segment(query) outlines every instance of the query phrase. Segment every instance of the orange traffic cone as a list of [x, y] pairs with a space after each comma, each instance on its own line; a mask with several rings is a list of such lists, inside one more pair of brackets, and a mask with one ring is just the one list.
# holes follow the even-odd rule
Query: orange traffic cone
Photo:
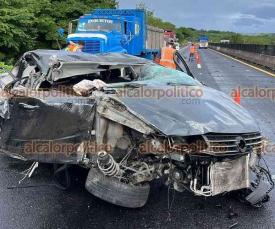
[[240, 104], [241, 100], [241, 98], [240, 89], [236, 89], [238, 90], [235, 90], [234, 97], [233, 96], [234, 101], [238, 104]]
[[198, 52], [197, 53], [196, 51], [195, 56], [197, 67], [198, 68], [200, 69], [201, 67], [201, 63], [200, 56]]

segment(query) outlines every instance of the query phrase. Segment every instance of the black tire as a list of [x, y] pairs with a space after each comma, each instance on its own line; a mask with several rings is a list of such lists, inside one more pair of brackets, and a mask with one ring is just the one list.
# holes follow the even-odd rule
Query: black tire
[[149, 195], [150, 189], [149, 184], [145, 184], [141, 186], [136, 186], [120, 182], [118, 179], [112, 177], [108, 177], [103, 174], [96, 168], [91, 168], [88, 174], [85, 186], [88, 191], [95, 196], [110, 203], [124, 207], [131, 208], [136, 208], [143, 207], [146, 203]]

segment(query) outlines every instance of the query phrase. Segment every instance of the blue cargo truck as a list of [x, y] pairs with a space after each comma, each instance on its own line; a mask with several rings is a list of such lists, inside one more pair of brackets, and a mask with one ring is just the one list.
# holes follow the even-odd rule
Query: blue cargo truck
[[146, 24], [146, 15], [143, 9], [97, 9], [88, 14], [86, 14], [77, 19], [77, 25], [73, 34], [73, 25], [72, 21], [69, 25], [67, 41], [72, 41], [76, 43], [80, 41], [84, 42], [84, 46], [83, 51], [91, 54], [112, 52], [125, 53], [149, 59], [153, 59], [160, 54], [160, 51], [164, 44], [164, 31], [158, 28], [153, 27]]
[[199, 48], [202, 49], [203, 48], [207, 49], [208, 47], [208, 39], [209, 41], [208, 36], [204, 35], [201, 35], [198, 40], [199, 44]]

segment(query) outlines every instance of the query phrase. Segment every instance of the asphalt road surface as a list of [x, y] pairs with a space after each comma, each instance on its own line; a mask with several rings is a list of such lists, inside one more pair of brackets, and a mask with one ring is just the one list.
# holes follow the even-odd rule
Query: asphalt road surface
[[[159, 188], [156, 184], [151, 192], [150, 199], [145, 207], [135, 210], [127, 209], [109, 204], [94, 197], [84, 189], [84, 183], [87, 172], [82, 169], [73, 167], [70, 171], [73, 175], [73, 187], [67, 191], [58, 190], [52, 183], [52, 167], [48, 165], [40, 165], [31, 178], [26, 180], [18, 187], [18, 182], [22, 177], [21, 172], [31, 164], [0, 156], [0, 228], [75, 228], [206, 228], [229, 228], [233, 225], [237, 228], [275, 228], [275, 196], [273, 191], [270, 202], [260, 209], [255, 209], [241, 203], [231, 196], [222, 196], [211, 198], [194, 197], [188, 193], [175, 193], [174, 197], [170, 191], [170, 200], [174, 199], [169, 215], [167, 204], [168, 192], [166, 188]], [[193, 63], [192, 68], [196, 77], [207, 85], [223, 91], [229, 95], [234, 88], [243, 87], [275, 88], [275, 79], [267, 75], [210, 50], [201, 50], [202, 68], [198, 70]], [[242, 98], [241, 104], [248, 109], [259, 124], [264, 134], [271, 142], [275, 143], [275, 103], [272, 99]], [[269, 153], [266, 158], [273, 174], [275, 174], [275, 154]]]

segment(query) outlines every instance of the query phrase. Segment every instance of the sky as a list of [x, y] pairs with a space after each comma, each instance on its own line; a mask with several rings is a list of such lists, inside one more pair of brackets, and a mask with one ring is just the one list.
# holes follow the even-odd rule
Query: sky
[[190, 27], [198, 29], [230, 31], [242, 33], [275, 33], [275, 0], [119, 0], [119, 8], [135, 8], [138, 3], [143, 2], [150, 10], [154, 11], [155, 16], [162, 18], [164, 20], [169, 21], [178, 26]]

